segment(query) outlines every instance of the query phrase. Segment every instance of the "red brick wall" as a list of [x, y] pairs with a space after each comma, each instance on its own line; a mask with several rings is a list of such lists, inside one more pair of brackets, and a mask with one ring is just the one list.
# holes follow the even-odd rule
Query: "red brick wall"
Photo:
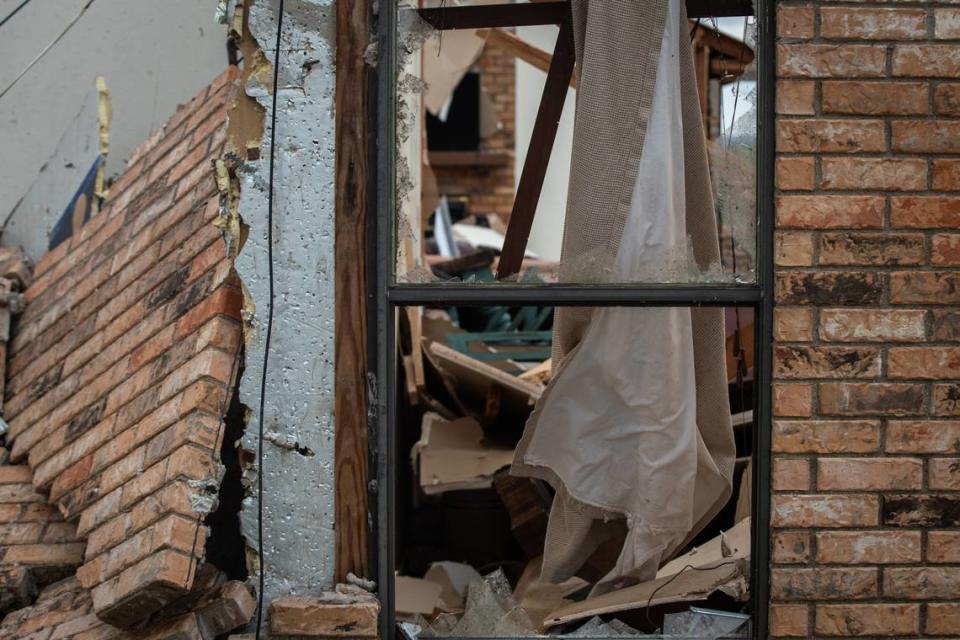
[[512, 209], [514, 192], [515, 113], [516, 103], [515, 68], [516, 57], [496, 44], [488, 43], [475, 66], [481, 71], [481, 84], [493, 100], [496, 113], [502, 125], [498, 132], [481, 141], [480, 146], [481, 151], [509, 152], [510, 158], [506, 164], [495, 167], [434, 167], [440, 194], [468, 195], [470, 200], [470, 212], [477, 214], [496, 213], [504, 222], [508, 221]]
[[777, 222], [772, 527], [771, 636], [926, 636], [960, 635], [960, 424], [960, 271], [960, 119], [960, 9], [930, 4], [797, 2], [778, 4], [777, 91]]
[[219, 230], [213, 224], [220, 208], [212, 161], [220, 156], [224, 144], [226, 111], [234, 90], [235, 71], [228, 71], [177, 113], [164, 129], [136, 151], [127, 170], [114, 185], [101, 213], [89, 221], [78, 234], [38, 260], [32, 284], [25, 290], [26, 308], [17, 321], [10, 344], [4, 415], [10, 426], [7, 436], [12, 462], [28, 465], [33, 486], [55, 504], [85, 542], [78, 580], [90, 593], [93, 610], [101, 620], [125, 627], [136, 624], [192, 588], [207, 532], [202, 520], [215, 503], [220, 474], [219, 448], [223, 432], [222, 418], [239, 352], [241, 294]]

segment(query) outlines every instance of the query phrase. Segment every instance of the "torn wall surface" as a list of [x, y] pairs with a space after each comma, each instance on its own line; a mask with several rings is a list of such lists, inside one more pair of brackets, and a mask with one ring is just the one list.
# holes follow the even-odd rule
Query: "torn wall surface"
[[[263, 505], [265, 593], [267, 603], [280, 595], [312, 594], [333, 584], [334, 473], [333, 468], [334, 342], [334, 61], [335, 17], [333, 0], [298, 1], [285, 2], [277, 100], [273, 223], [274, 307], [264, 411]], [[249, 238], [235, 261], [247, 293], [246, 309], [252, 313], [246, 335], [246, 365], [240, 385], [240, 400], [251, 409], [243, 445], [254, 457], [257, 450], [258, 417], [267, 318], [270, 307], [267, 244], [271, 90], [269, 68], [275, 56], [277, 2], [254, 0], [242, 4], [247, 10], [246, 23], [262, 54], [267, 72], [249, 75], [245, 92], [260, 104], [264, 123], [260, 159], [246, 161], [236, 169], [240, 180], [239, 214], [249, 229]], [[258, 513], [255, 490], [243, 505], [242, 524], [252, 548], [256, 549]], [[246, 473], [255, 482], [253, 466]]]

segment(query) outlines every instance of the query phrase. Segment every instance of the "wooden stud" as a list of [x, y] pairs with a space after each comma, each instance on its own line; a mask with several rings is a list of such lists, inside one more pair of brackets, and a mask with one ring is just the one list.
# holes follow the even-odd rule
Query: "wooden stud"
[[360, 576], [369, 576], [368, 521], [367, 328], [366, 300], [367, 288], [367, 230], [368, 148], [368, 81], [364, 54], [368, 38], [367, 2], [337, 2], [335, 118], [336, 175], [335, 216], [335, 439], [335, 579], [344, 582], [348, 571]]

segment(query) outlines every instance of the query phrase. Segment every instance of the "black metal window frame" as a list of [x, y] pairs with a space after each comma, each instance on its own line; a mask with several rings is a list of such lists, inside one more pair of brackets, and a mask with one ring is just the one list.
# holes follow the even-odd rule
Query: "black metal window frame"
[[[369, 76], [371, 138], [367, 152], [373, 178], [368, 186], [368, 319], [370, 482], [370, 564], [375, 570], [381, 604], [380, 633], [385, 640], [394, 637], [395, 508], [397, 495], [392, 476], [398, 459], [396, 444], [397, 387], [396, 330], [398, 308], [419, 305], [475, 306], [492, 305], [612, 306], [659, 307], [736, 306], [754, 308], [755, 371], [752, 488], [751, 576], [750, 583], [754, 638], [763, 639], [768, 635], [771, 469], [770, 446], [771, 420], [772, 319], [774, 288], [774, 200], [775, 0], [755, 0], [758, 35], [757, 76], [757, 209], [756, 282], [748, 284], [655, 285], [647, 283], [604, 285], [498, 283], [485, 285], [456, 283], [399, 284], [394, 280], [396, 199], [395, 182], [395, 135], [397, 0], [368, 0], [378, 48], [377, 68]], [[703, 15], [724, 15], [724, 8], [737, 12], [745, 4], [740, 0], [686, 0], [704, 9]]]

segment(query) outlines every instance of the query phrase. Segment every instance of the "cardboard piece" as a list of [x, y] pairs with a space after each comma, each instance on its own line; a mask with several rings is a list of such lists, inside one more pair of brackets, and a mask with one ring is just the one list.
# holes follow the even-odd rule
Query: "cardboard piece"
[[479, 396], [486, 397], [491, 387], [498, 386], [502, 388], [505, 395], [521, 405], [532, 405], [544, 391], [540, 385], [525, 381], [485, 363], [472, 358], [438, 342], [434, 342], [429, 345], [429, 351], [442, 371]]
[[425, 494], [432, 495], [454, 490], [481, 489], [490, 487], [496, 471], [512, 463], [514, 453], [512, 449], [487, 447], [483, 441], [483, 429], [477, 421], [469, 417], [448, 421], [434, 413], [426, 413], [423, 418], [421, 439], [414, 445], [412, 456], [418, 464], [420, 484]]
[[395, 576], [395, 610], [398, 617], [414, 617], [418, 615], [431, 616], [437, 607], [443, 589], [442, 585], [428, 580], [404, 576]]
[[724, 532], [708, 541], [700, 547], [695, 547], [685, 554], [674, 559], [663, 566], [657, 573], [657, 578], [670, 576], [679, 572], [687, 565], [697, 568], [713, 566], [720, 562], [736, 559], [750, 559], [750, 541], [751, 521], [748, 517], [736, 524], [728, 531]]
[[424, 105], [431, 114], [438, 115], [465, 74], [483, 51], [485, 40], [477, 35], [475, 30], [465, 29], [461, 30], [446, 30], [427, 39], [423, 47], [423, 79], [428, 86], [424, 96]]
[[[491, 249], [500, 252], [506, 239], [504, 235], [488, 227], [480, 226], [459, 222], [452, 225], [453, 234], [459, 240], [467, 243], [477, 249]], [[537, 259], [539, 256], [535, 253], [528, 250], [524, 252], [525, 257]]]
[[752, 504], [752, 459], [745, 467], [741, 477], [740, 486], [736, 506], [734, 520], [738, 523], [746, 519], [748, 520], [751, 514]]
[[468, 564], [446, 561], [434, 562], [424, 576], [425, 580], [441, 585], [442, 591], [438, 608], [448, 612], [463, 610], [465, 603], [466, 593], [468, 585], [483, 580], [481, 574]]
[[558, 608], [546, 616], [543, 623], [545, 628], [598, 616], [680, 602], [693, 602], [705, 600], [712, 594], [719, 591], [739, 600], [746, 600], [748, 593], [750, 538], [750, 519], [746, 518], [728, 531], [666, 564], [658, 573], [655, 579]]
[[545, 628], [598, 616], [680, 602], [692, 602], [706, 600], [713, 592], [722, 591], [741, 600], [745, 596], [748, 574], [747, 561], [740, 559], [711, 568], [697, 571], [689, 570], [622, 589], [559, 608], [547, 615], [543, 623]]

